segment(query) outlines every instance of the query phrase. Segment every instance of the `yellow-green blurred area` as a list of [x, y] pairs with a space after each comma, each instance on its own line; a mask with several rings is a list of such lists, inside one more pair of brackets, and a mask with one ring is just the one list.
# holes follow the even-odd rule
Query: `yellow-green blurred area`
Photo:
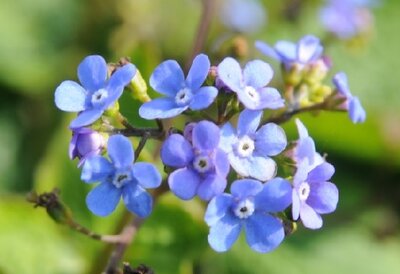
[[[81, 0], [16, 0], [0, 2], [0, 164], [0, 273], [38, 273], [42, 274], [101, 273], [111, 249], [104, 244], [85, 237], [53, 222], [42, 209], [36, 209], [24, 199], [29, 190], [50, 191], [57, 186], [61, 191], [61, 197], [71, 209], [77, 221], [99, 233], [110, 234], [116, 233], [123, 210], [122, 203], [110, 217], [100, 218], [92, 215], [85, 206], [85, 197], [91, 187], [80, 181], [80, 172], [75, 161], [70, 161], [67, 154], [70, 135], [68, 125], [73, 116], [57, 111], [53, 101], [54, 90], [60, 82], [67, 79], [76, 80], [76, 67], [86, 55], [100, 54], [113, 63], [123, 56], [129, 56], [147, 80], [157, 64], [167, 59], [176, 59], [183, 65], [191, 52], [201, 14], [201, 0], [121, 0], [115, 1]], [[400, 200], [400, 48], [400, 2], [396, 0], [383, 0], [374, 10], [375, 22], [371, 35], [365, 39], [351, 42], [333, 41], [325, 51], [333, 60], [332, 74], [342, 70], [347, 73], [353, 94], [358, 96], [367, 110], [367, 121], [363, 124], [353, 125], [345, 113], [304, 114], [300, 116], [314, 138], [319, 152], [328, 154], [328, 160], [337, 168], [333, 180], [341, 191], [337, 212], [324, 216], [324, 227], [316, 232], [300, 228], [295, 234], [287, 238], [277, 250], [267, 254], [257, 254], [248, 247], [243, 236], [228, 253], [215, 253], [207, 244], [208, 229], [203, 220], [204, 204], [198, 200], [184, 202], [169, 194], [162, 196], [123, 259], [135, 266], [141, 263], [148, 265], [158, 274], [225, 273], [296, 274], [329, 273], [400, 274], [400, 236], [399, 232]], [[267, 24], [259, 31], [248, 35], [248, 59], [259, 58], [271, 63], [277, 70], [273, 83], [279, 85], [278, 63], [256, 52], [253, 46], [254, 40], [263, 40], [271, 44], [283, 39], [296, 41], [305, 34], [325, 35], [317, 14], [322, 1], [315, 0], [293, 1], [265, 1], [264, 5], [268, 15]], [[223, 57], [224, 48], [233, 34], [221, 24], [216, 11], [204, 50], [210, 57], [214, 66]], [[137, 126], [150, 125], [137, 116], [138, 103], [125, 94], [121, 103], [122, 112]], [[300, 14], [291, 14], [292, 21], [287, 20], [286, 5], [301, 2]], [[293, 119], [285, 125], [289, 140], [297, 139]]]

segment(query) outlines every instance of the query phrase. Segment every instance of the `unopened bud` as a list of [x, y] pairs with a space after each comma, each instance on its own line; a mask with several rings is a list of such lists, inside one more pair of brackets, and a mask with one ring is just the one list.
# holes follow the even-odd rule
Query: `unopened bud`
[[151, 101], [151, 98], [149, 97], [147, 92], [148, 88], [146, 83], [141, 74], [139, 70], [136, 70], [136, 73], [129, 86], [131, 89], [131, 94], [133, 98], [143, 103], [150, 101]]

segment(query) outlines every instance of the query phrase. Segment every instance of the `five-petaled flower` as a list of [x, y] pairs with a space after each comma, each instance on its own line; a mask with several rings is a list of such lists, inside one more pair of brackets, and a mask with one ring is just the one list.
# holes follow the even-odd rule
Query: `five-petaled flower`
[[348, 110], [349, 116], [353, 123], [361, 123], [365, 121], [366, 117], [366, 113], [359, 100], [358, 97], [352, 95], [349, 88], [346, 74], [343, 72], [339, 72], [333, 77], [333, 82], [337, 90], [340, 97], [345, 99], [344, 106], [345, 109]]
[[239, 116], [237, 130], [235, 130], [230, 123], [226, 123], [221, 130], [221, 135], [220, 146], [228, 155], [229, 162], [233, 168], [239, 175], [247, 177], [252, 177], [261, 181], [266, 181], [274, 177], [276, 173], [276, 162], [268, 156], [275, 156], [284, 150], [287, 144], [286, 136], [282, 128], [273, 123], [269, 123], [258, 129], [262, 115], [262, 111], [258, 111], [244, 110]]
[[188, 109], [195, 110], [199, 110], [207, 108], [214, 100], [219, 91], [213, 86], [202, 86], [207, 77], [210, 67], [210, 61], [206, 55], [200, 54], [195, 58], [187, 76], [185, 80], [183, 72], [178, 63], [174, 60], [167, 60], [160, 64], [154, 71], [150, 79], [150, 87], [167, 97], [157, 98], [151, 101], [144, 103], [139, 109], [139, 114], [143, 119], [170, 118], [176, 116]]
[[276, 178], [263, 185], [260, 181], [249, 179], [236, 180], [231, 186], [231, 194], [225, 193], [217, 196], [212, 199], [208, 205], [205, 215], [205, 220], [210, 228], [208, 239], [209, 243], [213, 249], [219, 252], [227, 251], [237, 239], [242, 229], [245, 231], [247, 242], [251, 248], [258, 252], [264, 253], [269, 252], [276, 248], [284, 240], [284, 230], [281, 220], [270, 214], [282, 211], [290, 205], [291, 201], [291, 187], [290, 183], [280, 178]]
[[73, 81], [67, 80], [62, 82], [57, 88], [55, 92], [55, 103], [58, 108], [64, 111], [73, 112], [79, 112], [79, 115], [71, 122], [70, 127], [74, 129], [86, 126], [91, 124], [101, 117], [105, 110], [111, 107], [118, 99], [121, 95], [125, 86], [130, 82], [135, 75], [136, 69], [133, 64], [127, 64], [115, 71], [107, 81], [107, 65], [103, 57], [96, 55], [92, 55], [87, 57], [78, 65], [78, 77], [81, 85]]
[[85, 162], [83, 166], [81, 178], [86, 183], [100, 182], [87, 196], [86, 201], [88, 208], [95, 214], [99, 216], [106, 216], [113, 212], [118, 204], [122, 196], [124, 202], [128, 210], [134, 213], [140, 217], [146, 217], [151, 213], [152, 207], [152, 197], [144, 188], [157, 188], [161, 183], [161, 176], [154, 165], [145, 162], [133, 163], [134, 159], [134, 151], [129, 139], [121, 135], [112, 135], [108, 141], [108, 154], [111, 162], [105, 158], [99, 155], [88, 158]]
[[178, 168], [169, 175], [168, 181], [170, 188], [175, 195], [184, 200], [192, 199], [197, 194], [202, 200], [209, 200], [216, 195], [221, 193], [225, 190], [227, 183], [226, 177], [229, 171], [229, 163], [226, 154], [218, 147], [220, 136], [220, 130], [216, 125], [208, 121], [202, 121], [192, 126], [191, 143], [183, 136], [179, 134], [171, 134], [164, 143], [161, 150], [161, 158], [164, 164], [168, 166]]
[[266, 86], [271, 80], [273, 76], [273, 71], [270, 65], [260, 60], [254, 60], [247, 63], [242, 71], [239, 63], [234, 59], [230, 57], [226, 57], [217, 67], [218, 79], [224, 83], [229, 89], [236, 93], [239, 100], [247, 109], [255, 110], [270, 109], [277, 109], [284, 106], [284, 101], [279, 93], [275, 88], [267, 87]]

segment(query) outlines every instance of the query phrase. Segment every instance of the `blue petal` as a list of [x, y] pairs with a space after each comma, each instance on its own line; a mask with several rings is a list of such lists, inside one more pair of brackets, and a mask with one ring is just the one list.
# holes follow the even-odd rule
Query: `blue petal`
[[122, 194], [123, 199], [124, 203], [129, 211], [134, 213], [138, 216], [142, 218], [146, 217], [150, 214], [152, 210], [153, 200], [151, 195], [145, 190], [140, 186], [134, 183], [128, 183], [123, 187]]
[[296, 59], [297, 55], [296, 50], [297, 46], [294, 43], [286, 41], [280, 41], [275, 44], [275, 49], [278, 55], [280, 56], [283, 63], [292, 62], [294, 62]]
[[256, 134], [255, 142], [255, 146], [256, 154], [262, 156], [266, 157], [270, 156], [274, 156], [278, 154], [284, 150], [287, 144], [286, 136], [284, 130], [279, 126], [273, 123], [268, 123], [259, 129]]
[[210, 62], [208, 57], [204, 54], [199, 54], [194, 58], [193, 62], [186, 79], [186, 83], [189, 88], [193, 90], [197, 90], [203, 84], [207, 77], [210, 67]]
[[263, 113], [262, 111], [254, 111], [245, 109], [239, 115], [237, 128], [238, 136], [241, 137], [245, 135], [252, 135], [257, 129], [260, 123]]
[[87, 91], [77, 83], [73, 81], [63, 81], [57, 88], [55, 92], [55, 103], [57, 107], [61, 110], [71, 112], [76, 112], [83, 111], [85, 108], [86, 95]]
[[114, 211], [119, 202], [121, 195], [121, 189], [116, 188], [115, 186], [108, 182], [105, 182], [100, 184], [93, 189], [89, 192], [86, 198], [86, 203], [90, 211], [99, 216], [103, 217], [108, 215]]
[[[259, 96], [253, 97], [255, 96], [250, 96], [250, 94], [243, 89], [236, 91], [238, 99], [244, 106], [246, 108], [250, 110], [261, 110], [264, 108], [260, 107], [260, 100]], [[255, 92], [259, 93], [259, 91], [257, 89]]]
[[350, 97], [352, 96], [349, 88], [348, 83], [347, 75], [343, 72], [338, 72], [333, 78], [333, 82], [339, 92], [346, 97]]
[[78, 115], [70, 124], [70, 128], [73, 129], [79, 128], [82, 127], [89, 125], [93, 123], [101, 117], [104, 111], [105, 110], [99, 109], [89, 109], [91, 110], [86, 110], [78, 114]]
[[161, 119], [170, 118], [178, 115], [184, 111], [189, 107], [186, 106], [179, 107], [172, 98], [158, 98], [143, 104], [139, 109], [139, 114], [143, 119], [151, 120], [159, 118]]
[[325, 214], [333, 212], [336, 209], [339, 197], [338, 189], [333, 183], [327, 182], [323, 182], [319, 183], [313, 183], [310, 187], [310, 193], [308, 198], [306, 202], [319, 214]]
[[208, 226], [212, 226], [228, 213], [233, 203], [233, 198], [230, 194], [224, 193], [221, 194], [216, 196], [209, 202], [206, 210], [204, 219]]
[[254, 156], [246, 158], [239, 157], [233, 154], [229, 154], [229, 160], [233, 169], [240, 175], [246, 177], [252, 177], [258, 180], [262, 181], [266, 181], [274, 177], [276, 173], [276, 163], [270, 158]]
[[199, 185], [197, 192], [198, 196], [203, 200], [208, 201], [217, 195], [222, 194], [227, 186], [227, 179], [216, 174], [210, 174], [204, 180], [203, 179]]
[[265, 87], [271, 80], [273, 76], [273, 71], [270, 65], [267, 63], [260, 60], [254, 60], [247, 63], [243, 71], [243, 76], [245, 84], [249, 86], [253, 87], [257, 89], [263, 87]]
[[197, 123], [193, 129], [192, 138], [193, 146], [198, 149], [201, 150], [211, 151], [217, 148], [219, 143], [220, 132], [218, 126], [217, 127], [214, 123], [207, 121], [202, 121], [198, 123]]
[[153, 89], [162, 94], [166, 95], [170, 97], [174, 97], [178, 91], [184, 87], [185, 80], [183, 72], [178, 63], [174, 60], [167, 60], [162, 63], [156, 67], [150, 78], [150, 85]]
[[304, 202], [301, 206], [300, 211], [300, 218], [304, 226], [311, 229], [318, 229], [322, 227], [323, 222], [321, 217], [317, 212], [316, 214], [315, 210], [305, 203]]
[[299, 216], [300, 216], [300, 212], [301, 202], [296, 189], [293, 189], [292, 194], [292, 216], [293, 220], [298, 220]]
[[161, 150], [160, 155], [161, 153], [161, 158], [164, 164], [173, 167], [183, 167], [189, 164], [189, 162], [193, 159], [194, 155], [193, 154], [193, 150], [191, 145], [182, 135], [178, 134], [171, 134], [163, 144]]
[[307, 138], [300, 139], [297, 143], [297, 145], [295, 151], [295, 160], [298, 161], [302, 161], [303, 159], [307, 159], [311, 165], [312, 164], [314, 163], [315, 155], [317, 154], [315, 150], [315, 144], [312, 138], [310, 137], [305, 137]]
[[309, 137], [309, 135], [307, 129], [301, 121], [297, 118], [296, 117], [295, 121], [299, 135], [299, 139], [303, 139], [304, 138]]
[[228, 154], [231, 150], [232, 152], [232, 145], [236, 143], [237, 141], [235, 130], [231, 124], [229, 123], [227, 123], [223, 125], [220, 131], [220, 138], [219, 147], [224, 151]]
[[263, 190], [255, 197], [255, 207], [262, 210], [266, 212], [273, 212], [271, 213], [279, 212], [284, 210], [291, 204], [292, 198], [292, 189], [291, 185], [288, 181], [281, 178], [274, 178], [264, 184]]
[[309, 172], [307, 179], [307, 182], [311, 183], [318, 182], [323, 182], [327, 181], [331, 178], [335, 171], [334, 167], [330, 164], [326, 162], [323, 163], [319, 165]]
[[232, 90], [236, 92], [240, 91], [243, 84], [243, 77], [241, 68], [238, 62], [234, 59], [230, 57], [227, 57], [219, 64], [217, 69], [218, 77], [222, 82]]
[[144, 188], [155, 188], [159, 186], [160, 186], [162, 180], [161, 176], [159, 172], [153, 164], [142, 162], [138, 162], [140, 163], [135, 163], [132, 168], [132, 173], [134, 178], [137, 180], [138, 184]]
[[283, 226], [280, 220], [270, 215], [265, 215], [260, 213], [256, 213], [247, 219], [245, 226], [245, 230], [246, 238], [247, 242], [252, 249], [258, 252], [264, 253], [269, 252], [273, 250], [280, 245], [284, 238], [284, 231]]
[[78, 66], [78, 77], [84, 88], [91, 91], [95, 91], [103, 87], [107, 77], [107, 66], [106, 62], [102, 56], [96, 55], [87, 56]]
[[108, 92], [109, 90], [109, 94], [107, 99], [107, 103], [105, 104], [105, 108], [107, 108], [117, 101], [122, 94], [123, 91], [125, 86], [129, 84], [134, 77], [136, 73], [136, 69], [134, 65], [132, 64], [126, 64], [121, 68], [117, 69], [112, 75], [109, 81], [107, 87]]
[[295, 174], [293, 178], [293, 182], [294, 186], [298, 186], [299, 185], [307, 179], [308, 173], [310, 170], [310, 165], [307, 158], [306, 158], [301, 161], [297, 163], [297, 169]]
[[114, 169], [113, 165], [109, 162], [103, 157], [99, 156], [95, 155], [97, 156], [90, 157], [86, 160], [84, 164], [82, 169], [81, 180], [88, 183], [94, 182], [103, 181], [113, 173]]
[[190, 109], [195, 110], [199, 110], [204, 109], [210, 106], [213, 102], [218, 94], [218, 90], [214, 87], [210, 86], [205, 86], [207, 87], [202, 87], [198, 90], [195, 93], [190, 103]]
[[127, 137], [117, 134], [119, 135], [114, 135], [109, 138], [107, 148], [108, 154], [114, 165], [118, 168], [122, 168], [131, 166], [133, 164], [134, 156], [134, 151], [131, 143]]
[[349, 102], [349, 116], [352, 122], [355, 123], [361, 123], [365, 121], [366, 119], [366, 112], [362, 106], [358, 98], [357, 97], [353, 97]]
[[215, 164], [216, 173], [223, 177], [226, 177], [229, 172], [230, 168], [230, 166], [227, 154], [222, 150], [221, 149], [217, 149], [217, 150], [215, 153], [215, 159], [214, 166]]
[[261, 41], [256, 41], [255, 43], [255, 47], [262, 53], [278, 61], [282, 61], [281, 60], [280, 56], [276, 53], [275, 49], [270, 46], [267, 44]]
[[258, 89], [259, 96], [260, 96], [258, 105], [255, 109], [276, 109], [280, 108], [284, 106], [284, 100], [278, 90], [274, 88], [267, 87], [259, 90]]
[[311, 35], [307, 35], [302, 38], [301, 39], [298, 44], [297, 51], [298, 60], [302, 63], [307, 63], [311, 61], [313, 61], [320, 57], [321, 53], [322, 53], [323, 49], [320, 43], [320, 40], [316, 37]]
[[210, 231], [208, 237], [208, 241], [210, 245], [214, 250], [218, 252], [222, 252], [226, 251], [230, 248], [240, 235], [241, 229], [241, 224], [239, 220], [231, 214], [227, 214], [217, 222], [211, 226]]
[[168, 180], [169, 186], [172, 192], [178, 197], [184, 200], [189, 200], [193, 198], [196, 194], [198, 187], [200, 183], [200, 178], [198, 174], [191, 170], [186, 168], [182, 168], [175, 171], [170, 174]]
[[246, 198], [250, 196], [254, 196], [261, 192], [263, 188], [263, 184], [259, 181], [251, 179], [240, 179], [242, 180], [237, 180], [233, 182], [230, 189], [231, 193], [235, 198], [236, 199], [241, 200]]

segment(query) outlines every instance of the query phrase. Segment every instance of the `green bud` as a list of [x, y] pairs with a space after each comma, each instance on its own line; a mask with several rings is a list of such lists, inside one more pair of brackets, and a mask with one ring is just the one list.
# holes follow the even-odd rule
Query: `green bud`
[[139, 70], [137, 70], [136, 73], [129, 86], [131, 89], [131, 94], [133, 98], [143, 103], [150, 101], [151, 101], [151, 98], [149, 97], [147, 92], [148, 88], [146, 83], [141, 74]]

